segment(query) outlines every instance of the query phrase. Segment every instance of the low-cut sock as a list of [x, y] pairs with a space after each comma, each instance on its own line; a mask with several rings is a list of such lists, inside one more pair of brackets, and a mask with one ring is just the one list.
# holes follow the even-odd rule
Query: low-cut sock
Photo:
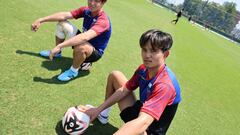
[[108, 117], [110, 112], [112, 108], [113, 107], [109, 107], [107, 108], [100, 113], [100, 115], [102, 115], [104, 117]]
[[72, 65], [70, 69], [74, 72], [77, 73], [78, 73], [79, 68], [74, 68]]

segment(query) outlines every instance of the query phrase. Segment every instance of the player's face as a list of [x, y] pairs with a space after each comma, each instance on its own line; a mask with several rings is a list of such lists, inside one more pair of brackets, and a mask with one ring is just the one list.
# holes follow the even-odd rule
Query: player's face
[[142, 48], [141, 52], [143, 63], [144, 64], [146, 68], [153, 69], [151, 68], [156, 68], [158, 69], [163, 63], [164, 65], [165, 56], [163, 52], [161, 51], [163, 50], [157, 49], [154, 50], [149, 42], [147, 42], [147, 44]]
[[104, 3], [100, 0], [88, 0], [88, 6], [92, 12], [99, 12], [102, 8]]

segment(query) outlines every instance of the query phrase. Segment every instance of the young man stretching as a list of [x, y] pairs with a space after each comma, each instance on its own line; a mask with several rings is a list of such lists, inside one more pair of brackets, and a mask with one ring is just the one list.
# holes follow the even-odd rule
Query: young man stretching
[[[31, 26], [32, 31], [37, 31], [41, 24], [45, 22], [58, 22], [56, 32], [56, 47], [51, 50], [45, 50], [40, 52], [40, 55], [44, 57], [50, 57], [51, 60], [54, 57], [61, 57], [61, 50], [66, 47], [73, 46], [73, 63], [70, 69], [64, 72], [57, 77], [61, 81], [68, 81], [72, 79], [78, 75], [78, 71], [82, 63], [88, 62], [92, 63], [97, 61], [101, 58], [108, 43], [111, 35], [111, 24], [109, 19], [106, 14], [103, 10], [103, 6], [107, 0], [88, 0], [88, 6], [80, 7], [79, 9], [73, 10], [69, 12], [62, 12], [56, 13], [42, 18], [36, 19]], [[72, 24], [67, 20], [72, 19], [77, 19], [79, 18], [83, 18], [82, 34], [77, 27]]]

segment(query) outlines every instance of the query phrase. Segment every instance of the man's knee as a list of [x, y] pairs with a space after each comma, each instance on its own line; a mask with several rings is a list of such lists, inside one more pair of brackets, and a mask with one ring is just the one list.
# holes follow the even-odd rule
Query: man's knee
[[76, 45], [78, 46], [74, 46], [74, 51], [73, 49], [74, 53], [74, 54], [81, 55], [87, 55], [87, 52], [85, 47], [81, 45]]
[[[109, 75], [108, 78], [108, 81], [113, 81], [115, 84], [123, 86], [127, 81], [127, 79], [123, 73], [119, 71], [115, 70], [116, 71], [112, 71]], [[117, 86], [115, 87], [119, 87], [121, 86]]]
[[62, 22], [61, 21], [57, 23], [56, 28], [55, 35], [60, 39], [65, 39], [65, 36], [66, 38], [64, 31], [63, 33]]
[[68, 21], [60, 21], [57, 23], [56, 30], [56, 36], [61, 39], [70, 38], [76, 35], [78, 30], [77, 27], [72, 24]]
[[109, 75], [109, 77], [113, 78], [117, 78], [123, 75], [123, 73], [119, 71], [116, 70], [112, 71]]

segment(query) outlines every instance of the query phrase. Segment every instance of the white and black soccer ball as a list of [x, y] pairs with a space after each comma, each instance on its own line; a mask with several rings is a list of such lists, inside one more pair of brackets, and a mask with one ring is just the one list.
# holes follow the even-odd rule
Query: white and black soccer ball
[[83, 133], [88, 127], [90, 122], [90, 117], [86, 114], [78, 110], [77, 107], [70, 107], [65, 113], [62, 119], [62, 126], [65, 132], [69, 134], [70, 135], [79, 135]]
[[80, 66], [80, 70], [89, 70], [91, 68], [92, 64], [91, 62], [86, 62], [88, 63], [82, 63]]

